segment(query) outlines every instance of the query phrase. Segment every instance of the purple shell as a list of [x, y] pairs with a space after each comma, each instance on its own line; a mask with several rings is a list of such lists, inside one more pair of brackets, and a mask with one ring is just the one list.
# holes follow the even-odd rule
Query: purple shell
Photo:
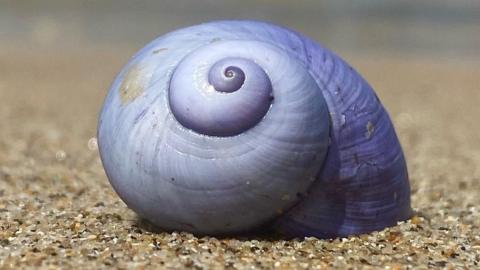
[[111, 184], [125, 203], [140, 215], [165, 230], [183, 230], [201, 234], [231, 234], [269, 226], [289, 236], [339, 237], [379, 230], [411, 216], [410, 191], [405, 160], [389, 116], [368, 83], [347, 64], [332, 52], [298, 33], [275, 25], [252, 21], [217, 21], [174, 31], [158, 38], [147, 45], [130, 60], [113, 82], [100, 114], [98, 136], [101, 158]]

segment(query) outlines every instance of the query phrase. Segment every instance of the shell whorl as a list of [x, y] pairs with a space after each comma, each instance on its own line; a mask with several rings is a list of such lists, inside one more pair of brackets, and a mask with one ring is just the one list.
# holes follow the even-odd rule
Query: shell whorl
[[[169, 104], [175, 118], [184, 126], [200, 134], [215, 136], [233, 136], [244, 132], [258, 123], [266, 114], [273, 100], [272, 87], [269, 77], [262, 68], [252, 60], [244, 57], [252, 57], [243, 50], [234, 50], [235, 46], [238, 46], [238, 42], [223, 42], [199, 48], [185, 57], [176, 68], [172, 76], [169, 89]], [[236, 58], [231, 55], [238, 55]]]
[[278, 230], [292, 236], [334, 237], [367, 232], [388, 226], [410, 215], [410, 193], [404, 157], [389, 118], [370, 86], [351, 68], [336, 55], [300, 34], [271, 24], [249, 21], [220, 21], [190, 27], [169, 33], [151, 42], [135, 55], [119, 74], [111, 86], [100, 115], [98, 130], [99, 149], [104, 167], [111, 184], [128, 206], [160, 227], [169, 230], [183, 230], [205, 234], [221, 234], [245, 231], [270, 223]]

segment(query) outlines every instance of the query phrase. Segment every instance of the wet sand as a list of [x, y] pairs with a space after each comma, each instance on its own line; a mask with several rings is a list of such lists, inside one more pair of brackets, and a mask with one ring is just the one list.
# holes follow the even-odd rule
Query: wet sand
[[477, 120], [480, 115], [480, 61], [469, 59], [453, 61], [443, 58], [380, 54], [361, 55], [348, 53], [343, 55], [373, 86], [391, 115], [406, 154], [412, 187], [412, 204], [416, 214], [413, 219], [379, 232], [343, 239], [321, 240], [313, 238], [286, 240], [269, 234], [226, 238], [198, 237], [182, 232], [167, 233], [154, 231], [122, 203], [108, 183], [99, 159], [95, 137], [97, 114], [112, 78], [134, 50], [104, 47], [96, 47], [59, 51], [9, 47], [0, 50], [0, 269], [24, 267], [96, 269], [114, 267], [128, 269], [142, 269], [151, 267], [213, 269], [232, 268], [247, 269], [322, 269], [333, 267], [404, 269], [409, 266], [423, 269], [436, 267], [477, 268], [480, 261], [480, 125]]

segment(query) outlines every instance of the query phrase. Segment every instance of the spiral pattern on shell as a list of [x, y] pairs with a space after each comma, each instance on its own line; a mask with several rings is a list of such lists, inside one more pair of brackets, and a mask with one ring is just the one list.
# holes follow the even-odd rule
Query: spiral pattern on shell
[[[186, 127], [200, 134], [215, 136], [232, 136], [244, 132], [255, 125], [265, 116], [273, 99], [271, 81], [263, 69], [252, 60], [248, 50], [257, 49], [262, 44], [252, 44], [252, 42], [235, 42], [235, 46], [244, 43], [241, 49], [233, 50], [231, 42], [222, 42], [200, 48], [183, 59], [176, 68], [170, 83], [169, 94], [169, 104], [175, 118]], [[192, 74], [191, 78], [186, 80], [186, 74]], [[267, 66], [259, 59], [261, 65]], [[228, 57], [233, 54], [237, 57]]]
[[[407, 217], [410, 212], [408, 179], [403, 155], [388, 117], [375, 95], [364, 80], [335, 55], [297, 33], [271, 24], [248, 21], [222, 21], [204, 24], [175, 31], [160, 37], [147, 45], [133, 57], [116, 78], [106, 99], [100, 116], [98, 134], [101, 157], [108, 177], [113, 187], [130, 208], [162, 228], [169, 230], [184, 230], [204, 234], [224, 234], [251, 230], [268, 223], [282, 232], [294, 236], [312, 235], [326, 237], [369, 231], [387, 226]], [[339, 205], [333, 205], [336, 198], [328, 198], [334, 194], [351, 194], [354, 189], [360, 192], [366, 188], [358, 183], [364, 178], [370, 179], [365, 185], [371, 185], [379, 190], [353, 195], [360, 207], [347, 216], [349, 200], [339, 201]], [[367, 220], [358, 220], [358, 211], [366, 213]], [[379, 197], [385, 205], [377, 206]], [[366, 206], [376, 208], [368, 213]], [[379, 147], [389, 147], [388, 153]], [[375, 163], [375, 171], [368, 166]], [[343, 90], [352, 88], [346, 95]]]

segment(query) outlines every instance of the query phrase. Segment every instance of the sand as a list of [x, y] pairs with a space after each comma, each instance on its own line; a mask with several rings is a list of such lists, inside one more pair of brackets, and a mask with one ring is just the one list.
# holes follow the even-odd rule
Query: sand
[[332, 267], [401, 269], [412, 268], [477, 268], [480, 260], [480, 127], [478, 120], [480, 113], [480, 61], [470, 59], [453, 61], [446, 58], [379, 54], [363, 55], [343, 55], [372, 84], [391, 115], [406, 154], [412, 187], [412, 205], [416, 213], [412, 219], [382, 231], [348, 238], [323, 240], [312, 238], [286, 240], [276, 235], [263, 234], [223, 238], [199, 237], [183, 232], [159, 232], [137, 217], [114, 193], [107, 180], [100, 162], [95, 138], [97, 113], [113, 76], [132, 53], [132, 49], [102, 48], [60, 51], [29, 48], [7, 48], [0, 50], [0, 269], [24, 267], [50, 269], [63, 268], [97, 269], [101, 268], [142, 269], [151, 267], [209, 269], [324, 269]]

